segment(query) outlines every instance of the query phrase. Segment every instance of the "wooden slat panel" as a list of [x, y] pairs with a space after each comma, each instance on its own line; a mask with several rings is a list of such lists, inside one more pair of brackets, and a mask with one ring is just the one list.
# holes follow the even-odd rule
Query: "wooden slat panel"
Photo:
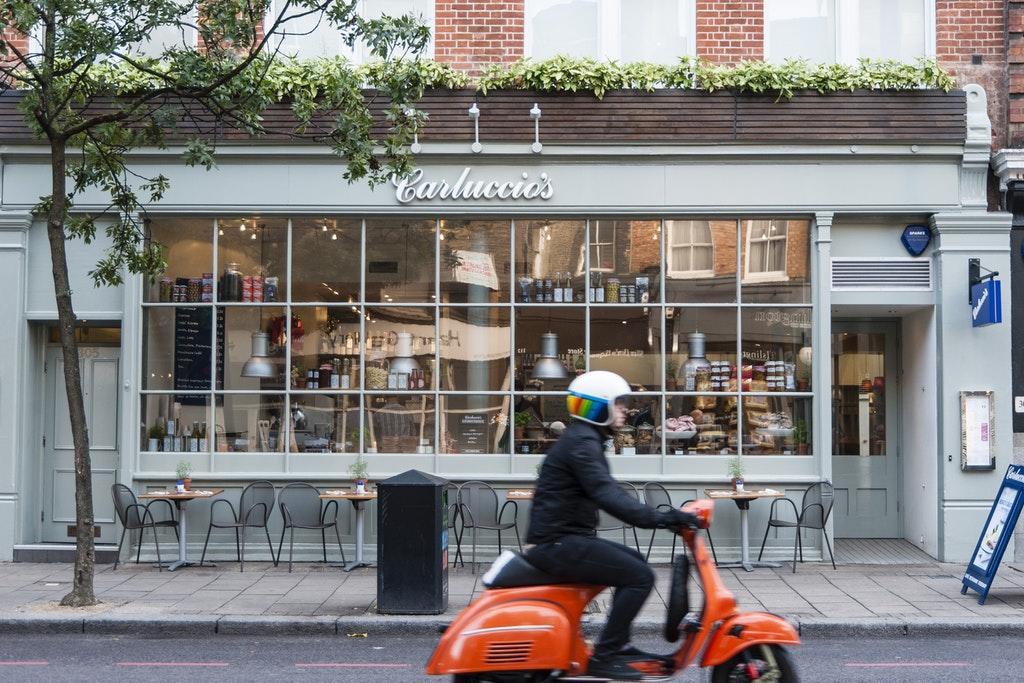
[[[471, 90], [427, 92], [417, 106], [430, 116], [420, 135], [421, 140], [462, 142], [473, 139], [473, 124], [466, 112], [475, 100], [481, 109], [480, 128], [482, 141], [531, 142], [535, 131], [528, 112], [535, 102], [542, 108], [541, 137], [544, 143], [573, 142], [616, 142], [668, 144], [675, 142], [791, 142], [795, 141], [962, 142], [965, 136], [965, 96], [963, 92], [916, 91], [900, 92], [865, 91], [824, 94], [803, 91], [786, 101], [767, 95], [662, 90], [653, 92], [613, 91], [600, 100], [589, 94], [500, 91], [484, 97]], [[290, 107], [283, 103], [268, 108], [263, 119], [269, 134], [253, 142], [314, 141], [317, 135], [329, 131], [333, 116], [327, 112], [317, 115], [305, 136], [296, 136]], [[0, 143], [32, 142], [32, 136], [16, 106], [22, 95], [9, 91], [0, 95]], [[220, 140], [243, 141], [250, 139], [245, 132], [216, 124], [209, 114], [197, 111], [169, 134], [173, 141], [200, 132]], [[377, 124], [374, 131], [377, 136], [385, 132], [383, 115], [388, 103], [368, 92]], [[109, 111], [112, 103], [99, 101], [90, 108], [93, 112]]]

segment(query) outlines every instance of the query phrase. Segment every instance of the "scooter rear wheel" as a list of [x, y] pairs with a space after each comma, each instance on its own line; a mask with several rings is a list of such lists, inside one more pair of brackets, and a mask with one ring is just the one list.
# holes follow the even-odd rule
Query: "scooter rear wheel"
[[760, 681], [764, 683], [798, 683], [799, 680], [796, 669], [788, 652], [780, 645], [752, 645], [727, 662], [714, 667], [712, 674], [712, 683], [747, 683], [751, 681]]
[[546, 671], [536, 671], [532, 672], [492, 672], [477, 674], [473, 673], [467, 674], [455, 674], [452, 678], [452, 683], [538, 683], [548, 680], [550, 673]]

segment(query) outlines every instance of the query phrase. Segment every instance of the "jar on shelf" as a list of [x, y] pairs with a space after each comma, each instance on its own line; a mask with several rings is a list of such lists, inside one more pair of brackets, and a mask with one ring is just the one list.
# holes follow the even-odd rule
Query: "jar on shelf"
[[621, 284], [619, 278], [608, 278], [605, 289], [604, 303], [618, 303], [620, 300], [620, 296]]
[[637, 451], [637, 430], [630, 425], [626, 425], [615, 431], [614, 442], [616, 452], [621, 455], [634, 455]]
[[651, 423], [643, 422], [637, 429], [637, 436], [636, 440], [637, 452], [643, 454], [651, 454], [653, 451], [654, 431], [654, 427]]
[[239, 264], [235, 262], [230, 262], [225, 268], [219, 293], [221, 301], [242, 301], [242, 286], [243, 278]]
[[366, 389], [371, 390], [383, 390], [388, 388], [388, 384], [390, 371], [388, 362], [383, 355], [375, 355], [366, 361], [365, 375]]

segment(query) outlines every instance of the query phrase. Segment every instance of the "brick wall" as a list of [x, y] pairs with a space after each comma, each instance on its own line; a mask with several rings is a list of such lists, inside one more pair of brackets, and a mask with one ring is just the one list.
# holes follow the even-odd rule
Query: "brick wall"
[[[959, 85], [980, 84], [988, 94], [989, 112], [993, 128], [993, 148], [1006, 147], [1007, 139], [1007, 72], [1005, 0], [936, 0], [936, 56], [941, 65], [955, 75]], [[1018, 5], [1024, 10], [1024, 4], [1011, 0], [1011, 6]], [[1020, 60], [1024, 61], [1023, 49]]]
[[1024, 0], [1009, 0], [1007, 29], [1009, 46], [1007, 58], [1008, 82], [1008, 116], [1007, 147], [1024, 147]]
[[489, 64], [510, 62], [523, 56], [524, 46], [524, 0], [437, 0], [435, 7], [435, 28], [434, 33], [435, 59], [474, 74]]
[[727, 64], [763, 59], [764, 52], [763, 0], [697, 0], [696, 7], [697, 54], [710, 61]]

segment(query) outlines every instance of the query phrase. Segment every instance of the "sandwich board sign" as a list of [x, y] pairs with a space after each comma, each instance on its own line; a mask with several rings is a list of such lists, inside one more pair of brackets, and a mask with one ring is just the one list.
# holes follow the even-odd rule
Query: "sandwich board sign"
[[984, 604], [1001, 560], [1010, 539], [1024, 503], [1024, 466], [1009, 465], [991, 509], [980, 537], [962, 580], [961, 594], [966, 594], [969, 588], [979, 594], [978, 603]]

